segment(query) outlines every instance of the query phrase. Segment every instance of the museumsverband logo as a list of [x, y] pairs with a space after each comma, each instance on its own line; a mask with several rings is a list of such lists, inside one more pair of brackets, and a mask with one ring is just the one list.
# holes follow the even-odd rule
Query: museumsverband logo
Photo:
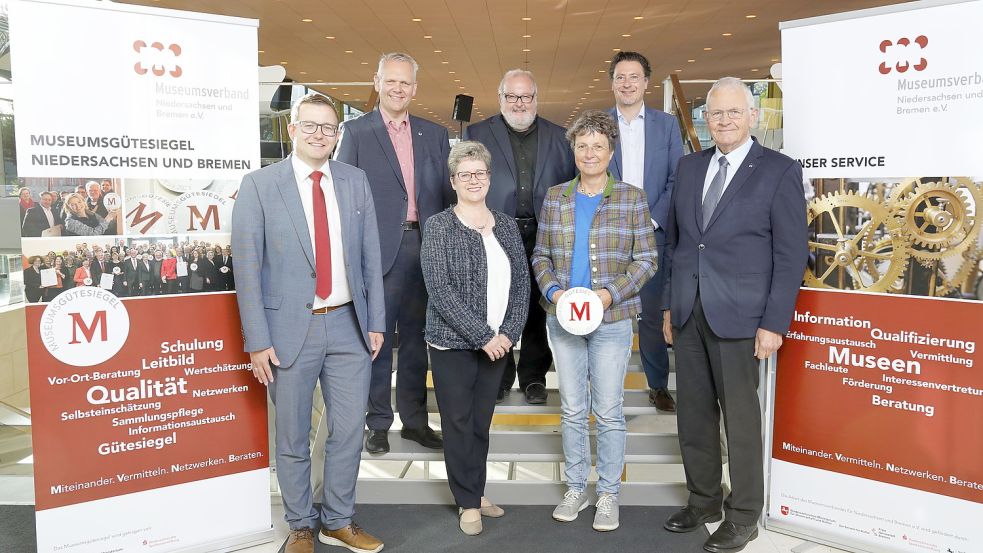
[[135, 40], [132, 47], [140, 56], [133, 68], [136, 73], [142, 76], [149, 73], [160, 78], [166, 74], [178, 79], [183, 73], [181, 66], [176, 64], [176, 58], [181, 55], [182, 49], [179, 44], [171, 44], [166, 47], [160, 42], [154, 42], [148, 46], [144, 40]]
[[130, 323], [127, 310], [123, 302], [109, 291], [98, 287], [83, 286], [69, 290], [58, 295], [46, 307], [40, 319], [40, 334], [45, 347], [51, 355], [61, 362], [71, 366], [86, 367], [101, 364], [116, 355], [125, 343], [128, 336]]
[[910, 68], [920, 72], [926, 69], [929, 61], [924, 57], [923, 50], [928, 46], [928, 38], [924, 35], [920, 35], [913, 40], [903, 37], [895, 41], [885, 39], [880, 42], [879, 51], [883, 54], [890, 55], [893, 59], [889, 61], [882, 61], [878, 67], [879, 73], [885, 75], [890, 74], [892, 70], [901, 73], [907, 72]]

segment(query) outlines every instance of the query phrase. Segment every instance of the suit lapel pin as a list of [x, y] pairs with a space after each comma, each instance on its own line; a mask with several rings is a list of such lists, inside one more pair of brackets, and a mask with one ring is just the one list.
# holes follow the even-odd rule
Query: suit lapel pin
[[418, 136], [423, 136], [423, 135], [422, 131], [418, 131]]

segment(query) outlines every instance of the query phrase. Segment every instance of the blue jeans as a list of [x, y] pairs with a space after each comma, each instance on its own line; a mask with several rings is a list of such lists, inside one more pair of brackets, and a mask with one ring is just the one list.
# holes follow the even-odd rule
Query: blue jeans
[[548, 335], [558, 377], [562, 410], [561, 425], [565, 464], [565, 475], [569, 489], [580, 492], [585, 489], [591, 466], [588, 411], [593, 412], [597, 429], [597, 493], [618, 494], [623, 467], [626, 442], [626, 424], [623, 411], [624, 381], [631, 349], [632, 329], [630, 318], [614, 322], [604, 322], [591, 334], [584, 336], [571, 335], [561, 327], [555, 315], [549, 315], [547, 321]]

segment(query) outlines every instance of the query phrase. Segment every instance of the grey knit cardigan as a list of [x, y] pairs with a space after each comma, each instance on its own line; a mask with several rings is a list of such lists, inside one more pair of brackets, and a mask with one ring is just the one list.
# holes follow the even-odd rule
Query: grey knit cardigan
[[511, 271], [511, 284], [505, 318], [499, 331], [514, 343], [518, 341], [527, 318], [531, 283], [528, 270], [528, 261], [515, 219], [493, 210], [495, 222], [493, 233], [510, 261], [510, 267], [488, 266], [482, 238], [479, 232], [465, 226], [454, 213], [453, 206], [427, 219], [421, 250], [422, 271], [429, 296], [426, 317], [425, 339], [430, 344], [451, 349], [479, 350], [496, 335], [487, 323], [487, 271]]

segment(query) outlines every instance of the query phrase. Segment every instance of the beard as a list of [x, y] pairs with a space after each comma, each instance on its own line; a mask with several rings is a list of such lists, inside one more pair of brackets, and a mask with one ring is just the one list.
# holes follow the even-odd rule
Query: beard
[[535, 119], [536, 113], [528, 109], [523, 112], [516, 113], [510, 110], [503, 111], [503, 116], [510, 127], [518, 131], [524, 131], [528, 129]]

